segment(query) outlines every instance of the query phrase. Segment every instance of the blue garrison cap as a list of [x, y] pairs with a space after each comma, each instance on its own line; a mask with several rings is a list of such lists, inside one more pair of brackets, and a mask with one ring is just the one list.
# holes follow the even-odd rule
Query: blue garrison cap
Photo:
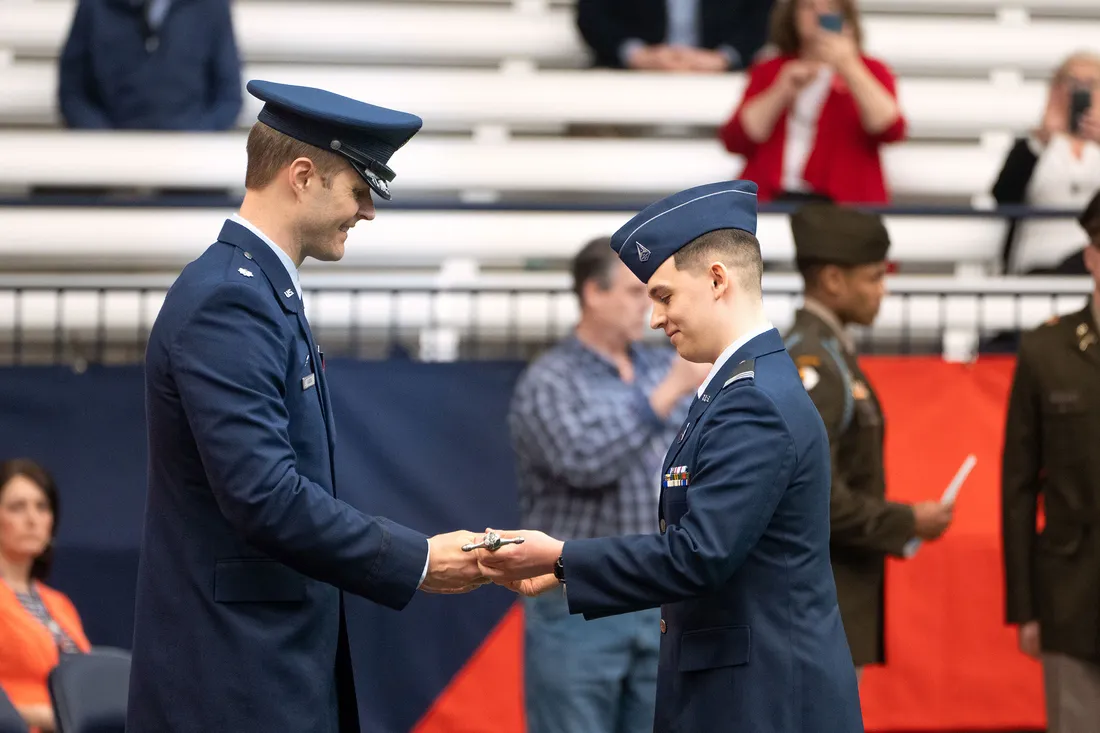
[[278, 131], [303, 142], [335, 153], [344, 157], [372, 188], [384, 199], [391, 200], [389, 185], [396, 175], [388, 165], [391, 156], [404, 145], [421, 129], [423, 122], [418, 116], [369, 104], [320, 89], [251, 79], [247, 84], [248, 93], [265, 102], [257, 120]]
[[652, 203], [612, 235], [611, 246], [619, 257], [644, 284], [661, 265], [683, 247], [704, 234], [721, 229], [740, 229], [755, 235], [757, 224], [757, 183], [745, 180], [733, 180], [693, 187]]

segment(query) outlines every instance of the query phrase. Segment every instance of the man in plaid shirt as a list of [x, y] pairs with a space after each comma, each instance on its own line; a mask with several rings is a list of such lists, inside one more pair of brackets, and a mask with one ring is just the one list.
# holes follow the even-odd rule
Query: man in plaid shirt
[[[509, 418], [519, 475], [522, 526], [562, 539], [655, 533], [657, 529], [660, 466], [666, 450], [675, 439], [696, 389], [707, 375], [710, 365], [685, 362], [670, 347], [639, 345], [649, 308], [647, 289], [618, 258], [605, 237], [587, 244], [573, 260], [574, 289], [582, 307], [575, 333], [544, 354], [529, 367], [517, 383]], [[635, 733], [652, 729], [660, 632], [660, 609], [592, 621], [569, 615], [562, 589], [525, 600], [526, 632], [526, 701], [529, 733]]]

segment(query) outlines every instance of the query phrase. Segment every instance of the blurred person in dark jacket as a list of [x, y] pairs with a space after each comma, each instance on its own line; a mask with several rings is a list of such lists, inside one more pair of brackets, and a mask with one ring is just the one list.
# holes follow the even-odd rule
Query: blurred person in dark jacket
[[595, 66], [652, 71], [671, 71], [703, 73], [736, 70], [747, 67], [766, 40], [768, 21], [773, 0], [578, 0], [576, 8], [578, 30], [595, 56]]
[[242, 107], [240, 65], [228, 0], [79, 0], [59, 64], [59, 107], [66, 126], [81, 129], [107, 129], [217, 131], [233, 128]]

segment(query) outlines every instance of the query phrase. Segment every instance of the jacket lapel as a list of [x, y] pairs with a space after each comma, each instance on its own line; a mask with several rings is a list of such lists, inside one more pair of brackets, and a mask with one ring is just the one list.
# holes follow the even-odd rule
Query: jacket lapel
[[773, 328], [755, 337], [740, 347], [725, 363], [708, 383], [702, 395], [697, 397], [690, 407], [688, 415], [675, 441], [668, 451], [662, 469], [662, 487], [663, 477], [688, 441], [688, 437], [731, 376], [746, 360], [783, 350], [784, 344], [777, 330]]
[[227, 219], [217, 239], [232, 245], [243, 251], [245, 257], [258, 265], [272, 288], [274, 296], [285, 311], [295, 314], [301, 333], [307, 342], [317, 384], [317, 394], [325, 425], [330, 458], [330, 466], [335, 482], [334, 459], [334, 443], [335, 439], [326, 382], [319, 352], [304, 312], [302, 301], [286, 268], [269, 245], [257, 237], [249, 229]]

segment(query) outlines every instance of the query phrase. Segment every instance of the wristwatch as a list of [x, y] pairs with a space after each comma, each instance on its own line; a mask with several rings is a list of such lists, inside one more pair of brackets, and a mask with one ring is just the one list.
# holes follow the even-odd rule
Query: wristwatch
[[563, 556], [559, 556], [554, 566], [553, 573], [555, 577], [562, 583], [565, 583], [565, 578], [563, 560]]

